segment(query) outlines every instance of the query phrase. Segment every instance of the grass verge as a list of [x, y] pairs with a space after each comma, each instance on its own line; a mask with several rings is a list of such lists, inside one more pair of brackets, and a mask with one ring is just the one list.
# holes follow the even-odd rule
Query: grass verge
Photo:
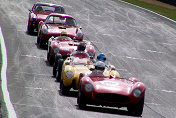
[[162, 15], [167, 17], [171, 19], [176, 21], [176, 9], [169, 9], [158, 5], [152, 4], [151, 4], [137, 0], [121, 0], [135, 5], [136, 5], [147, 9], [155, 12]]

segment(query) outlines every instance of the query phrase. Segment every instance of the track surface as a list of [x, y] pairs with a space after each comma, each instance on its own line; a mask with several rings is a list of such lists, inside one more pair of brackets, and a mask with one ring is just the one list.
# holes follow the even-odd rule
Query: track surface
[[[128, 77], [133, 76], [139, 78], [147, 87], [144, 110], [142, 118], [176, 118], [176, 87], [175, 89], [176, 81], [176, 52], [175, 54], [176, 46], [176, 25], [166, 21], [161, 18], [129, 5], [122, 3], [117, 0], [74, 0], [74, 2], [71, 0], [39, 0], [42, 2], [50, 2], [60, 4], [64, 6], [68, 14], [72, 15], [76, 18], [79, 25], [82, 26], [86, 35], [86, 39], [91, 40], [99, 50], [107, 55], [110, 62], [117, 67], [122, 77]], [[31, 8], [34, 2], [30, 0], [0, 0], [0, 24], [2, 28], [6, 44], [8, 56], [8, 67], [7, 71], [8, 87], [12, 103], [19, 118], [101, 118], [130, 118], [135, 116], [129, 115], [125, 108], [119, 109], [95, 107], [89, 107], [85, 110], [79, 110], [76, 101], [77, 92], [71, 91], [69, 96], [61, 96], [59, 93], [59, 85], [52, 76], [52, 68], [48, 63], [46, 59], [46, 50], [38, 49], [36, 42], [36, 36], [31, 36], [26, 34], [26, 30], [28, 17], [28, 8]]]

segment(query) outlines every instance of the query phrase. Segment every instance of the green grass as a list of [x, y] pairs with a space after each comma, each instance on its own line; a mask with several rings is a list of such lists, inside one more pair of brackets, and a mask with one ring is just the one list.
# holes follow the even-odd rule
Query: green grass
[[155, 12], [167, 17], [171, 19], [176, 21], [176, 9], [170, 9], [160, 6], [152, 4], [147, 3], [137, 0], [121, 0], [123, 1], [134, 4], [135, 5], [142, 7]]

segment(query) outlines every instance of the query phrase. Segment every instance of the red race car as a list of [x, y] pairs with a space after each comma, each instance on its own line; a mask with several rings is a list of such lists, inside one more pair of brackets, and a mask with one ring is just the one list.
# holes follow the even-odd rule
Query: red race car
[[86, 104], [99, 105], [103, 106], [118, 107], [127, 107], [127, 108], [129, 112], [133, 112], [135, 115], [139, 116], [142, 114], [143, 110], [144, 101], [145, 91], [146, 90], [145, 85], [141, 82], [140, 82], [135, 78], [131, 78], [127, 79], [114, 77], [113, 76], [107, 77], [98, 75], [95, 73], [88, 76], [84, 76], [84, 74], [81, 74], [79, 87], [79, 91], [77, 101], [79, 108], [81, 109], [86, 107]]
[[[85, 43], [86, 47], [85, 52], [89, 54], [90, 57], [94, 58], [95, 54], [95, 50], [94, 47], [90, 41], [79, 41], [76, 39], [71, 39], [70, 37], [64, 36], [61, 36], [57, 37], [52, 37], [48, 40], [48, 44], [47, 59], [51, 66], [54, 62], [53, 69], [53, 74], [55, 77], [56, 73], [57, 62], [59, 59], [63, 59], [65, 60], [73, 51], [77, 50], [78, 45], [81, 43]], [[54, 57], [57, 55], [57, 58]]]
[[94, 47], [90, 41], [80, 41], [74, 40], [69, 37], [65, 37], [59, 36], [57, 37], [51, 37], [48, 41], [48, 45], [47, 58], [48, 62], [52, 65], [54, 62], [55, 58], [55, 54], [58, 53], [62, 55], [62, 59], [66, 59], [66, 56], [67, 58], [70, 54], [72, 52], [76, 50], [78, 45], [83, 42], [86, 44], [86, 51], [90, 56], [94, 57], [95, 55], [95, 51]]
[[45, 3], [37, 3], [33, 5], [32, 9], [29, 9], [29, 15], [27, 29], [28, 33], [30, 34], [34, 33], [34, 29], [36, 29], [37, 32], [38, 30], [38, 24], [40, 21], [44, 21], [49, 14], [52, 13], [65, 13], [65, 11], [63, 7], [55, 4]]
[[77, 26], [76, 21], [73, 17], [69, 15], [63, 14], [62, 14], [53, 13], [49, 15], [48, 16], [45, 21], [40, 21], [39, 25], [39, 29], [37, 38], [37, 42], [40, 48], [41, 47], [42, 47], [48, 43], [49, 38], [53, 36], [56, 37], [56, 36], [60, 36], [61, 32], [67, 32], [67, 36], [73, 39], [78, 39], [76, 40], [82, 41], [83, 39], [83, 34], [80, 27]]

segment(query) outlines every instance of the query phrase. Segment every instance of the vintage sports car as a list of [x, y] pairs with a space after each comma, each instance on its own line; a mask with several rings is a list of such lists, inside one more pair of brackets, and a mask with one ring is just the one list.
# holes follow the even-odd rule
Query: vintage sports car
[[39, 47], [41, 47], [45, 45], [47, 45], [49, 38], [53, 36], [55, 37], [60, 36], [61, 32], [67, 32], [67, 36], [73, 39], [77, 39], [78, 41], [82, 41], [83, 39], [83, 34], [80, 27], [78, 27], [76, 21], [73, 17], [69, 15], [63, 14], [51, 13], [53, 14], [48, 15], [45, 21], [40, 21], [39, 25], [39, 29], [37, 38], [37, 42], [39, 45]]
[[[91, 59], [87, 57], [83, 58], [76, 57], [72, 56], [74, 57], [68, 57], [64, 62], [62, 68], [62, 70], [60, 70], [61, 74], [60, 74], [58, 70], [57, 76], [57, 80], [61, 79], [60, 80], [60, 90], [63, 95], [68, 93], [68, 92], [72, 87], [74, 90], [78, 90], [79, 86], [79, 80], [80, 74], [84, 73], [85, 74], [90, 74], [92, 69], [94, 69], [94, 65], [91, 60]], [[120, 77], [119, 73], [115, 70], [114, 66], [111, 65], [106, 67], [103, 73], [103, 75], [108, 76], [113, 75], [111, 76]]]
[[48, 40], [48, 44], [47, 59], [51, 66], [53, 64], [55, 60], [55, 56], [56, 54], [59, 55], [60, 53], [62, 59], [66, 59], [66, 57], [68, 57], [72, 52], [76, 50], [78, 45], [81, 43], [85, 43], [86, 47], [85, 51], [90, 55], [95, 56], [95, 51], [94, 47], [90, 41], [79, 41], [75, 39], [71, 39], [71, 38], [67, 36], [66, 32], [62, 32], [61, 35], [61, 36], [56, 37], [52, 37]]
[[40, 21], [44, 21], [49, 14], [52, 13], [61, 13], [61, 14], [65, 13], [65, 11], [63, 7], [59, 5], [48, 3], [35, 3], [32, 8], [33, 9], [29, 9], [29, 15], [27, 29], [28, 33], [30, 34], [34, 33], [34, 29], [36, 29], [37, 32], [38, 30], [38, 24]]
[[131, 114], [131, 112], [135, 115], [139, 116], [142, 114], [143, 110], [144, 101], [145, 93], [146, 88], [145, 87], [143, 83], [138, 81], [136, 78], [132, 78], [126, 79], [113, 76], [100, 76], [95, 73], [96, 74], [94, 74], [87, 76], [83, 74], [82, 73], [82, 78], [80, 78], [79, 86], [79, 90], [78, 95], [77, 102], [80, 109], [84, 109], [86, 106], [86, 104], [102, 106], [119, 107], [117, 108], [123, 107], [127, 107], [128, 110]]
[[95, 50], [94, 47], [90, 41], [80, 41], [78, 42], [75, 38], [74, 40], [69, 37], [64, 36], [60, 36], [55, 38], [53, 37], [51, 37], [48, 42], [48, 48], [47, 55], [47, 59], [51, 66], [52, 64], [53, 66], [53, 75], [55, 78], [58, 66], [58, 63], [63, 63], [64, 60], [69, 56], [70, 56], [70, 54], [77, 50], [78, 46], [82, 43], [86, 46], [85, 48], [85, 52], [88, 53], [91, 58], [94, 58], [95, 54]]

